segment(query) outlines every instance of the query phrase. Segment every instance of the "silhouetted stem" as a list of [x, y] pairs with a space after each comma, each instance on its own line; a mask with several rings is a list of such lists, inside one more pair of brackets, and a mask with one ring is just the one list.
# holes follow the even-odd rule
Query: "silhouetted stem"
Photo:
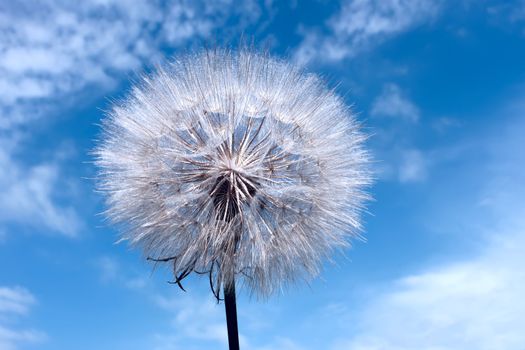
[[237, 317], [236, 302], [235, 287], [235, 283], [233, 280], [230, 284], [224, 287], [224, 297], [226, 316], [228, 336], [229, 348], [231, 350], [240, 350], [239, 344], [238, 329]]

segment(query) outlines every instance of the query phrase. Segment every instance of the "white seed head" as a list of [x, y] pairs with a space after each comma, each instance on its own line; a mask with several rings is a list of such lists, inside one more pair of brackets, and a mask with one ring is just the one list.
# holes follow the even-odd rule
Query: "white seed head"
[[183, 56], [141, 80], [124, 101], [114, 104], [103, 124], [103, 136], [95, 153], [100, 172], [100, 188], [107, 193], [108, 215], [114, 222], [123, 224], [123, 238], [142, 247], [147, 256], [157, 258], [173, 257], [174, 276], [184, 276], [193, 271], [208, 271], [215, 284], [229, 285], [236, 275], [255, 295], [264, 296], [299, 278], [316, 275], [322, 258], [327, 257], [333, 248], [348, 245], [350, 237], [357, 236], [361, 228], [360, 215], [368, 196], [364, 191], [370, 182], [369, 157], [363, 146], [365, 136], [345, 103], [318, 78], [280, 60], [245, 50], [238, 51], [214, 50]]

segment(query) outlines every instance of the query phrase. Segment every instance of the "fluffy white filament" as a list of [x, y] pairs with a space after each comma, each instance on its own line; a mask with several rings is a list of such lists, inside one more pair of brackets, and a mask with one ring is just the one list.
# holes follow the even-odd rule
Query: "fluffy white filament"
[[277, 59], [243, 50], [236, 52], [217, 50], [183, 56], [141, 81], [124, 101], [114, 104], [103, 124], [103, 137], [95, 152], [100, 170], [100, 188], [107, 193], [108, 217], [125, 227], [123, 238], [141, 246], [148, 257], [172, 259], [175, 276], [182, 276], [194, 271], [209, 272], [216, 284], [228, 285], [236, 275], [257, 295], [265, 296], [289, 282], [318, 273], [320, 261], [335, 247], [349, 244], [348, 238], [357, 235], [361, 228], [360, 215], [367, 197], [364, 190], [370, 182], [367, 153], [363, 148], [364, 136], [346, 104], [318, 78]]

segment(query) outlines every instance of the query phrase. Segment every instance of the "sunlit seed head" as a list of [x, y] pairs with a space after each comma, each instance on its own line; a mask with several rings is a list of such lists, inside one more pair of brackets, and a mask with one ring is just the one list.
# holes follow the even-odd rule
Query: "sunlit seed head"
[[193, 271], [209, 271], [215, 285], [227, 285], [237, 276], [255, 294], [265, 296], [286, 284], [301, 278], [317, 274], [320, 262], [335, 247], [347, 245], [361, 230], [360, 214], [368, 197], [364, 191], [370, 183], [369, 157], [363, 146], [365, 136], [344, 101], [314, 75], [305, 73], [283, 61], [260, 54], [244, 51], [234, 52], [215, 50], [180, 57], [141, 81], [124, 101], [115, 104], [103, 123], [103, 138], [95, 152], [100, 170], [100, 188], [107, 193], [108, 216], [124, 228], [123, 238], [142, 247], [147, 256], [156, 258], [173, 257], [175, 276], [184, 276]]

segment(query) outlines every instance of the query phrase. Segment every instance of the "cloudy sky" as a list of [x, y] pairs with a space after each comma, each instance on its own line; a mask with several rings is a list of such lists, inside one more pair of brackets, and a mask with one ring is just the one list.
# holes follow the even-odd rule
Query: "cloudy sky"
[[367, 239], [325, 265], [321, 276], [262, 302], [241, 294], [238, 306], [242, 349], [251, 350], [276, 349], [293, 350], [492, 349], [521, 350], [525, 348], [525, 203], [525, 1], [422, 0], [200, 1], [93, 0], [80, 2], [14, 0], [0, 3], [0, 350], [31, 349], [159, 349], [227, 349], [223, 305], [216, 304], [204, 279], [190, 278], [185, 293], [165, 282], [171, 278], [169, 269], [151, 269], [138, 252], [116, 242], [118, 233], [99, 214], [104, 208], [101, 196], [93, 190], [95, 171], [89, 155], [99, 133], [99, 122], [113, 99], [123, 96], [136, 76], [178, 53], [205, 46], [235, 46], [241, 38], [321, 75], [346, 99], [369, 132], [377, 181], [372, 190], [374, 199], [365, 218]]

